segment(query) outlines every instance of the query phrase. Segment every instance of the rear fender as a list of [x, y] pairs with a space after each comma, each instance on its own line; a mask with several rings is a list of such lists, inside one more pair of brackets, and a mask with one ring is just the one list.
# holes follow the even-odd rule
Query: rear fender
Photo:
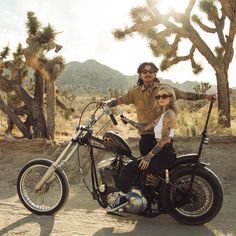
[[[192, 166], [197, 163], [198, 154], [194, 153], [190, 153], [192, 154], [188, 154], [177, 156], [177, 157], [175, 161], [171, 167], [170, 166], [170, 170], [174, 169], [179, 166], [188, 166], [186, 165]], [[202, 166], [207, 166], [211, 164], [208, 163], [200, 162], [201, 167]]]

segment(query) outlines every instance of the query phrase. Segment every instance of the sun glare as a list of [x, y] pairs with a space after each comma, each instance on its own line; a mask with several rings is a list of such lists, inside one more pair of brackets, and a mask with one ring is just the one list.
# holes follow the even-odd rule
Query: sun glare
[[158, 1], [158, 3], [157, 7], [159, 11], [163, 14], [167, 13], [168, 12], [170, 8], [174, 8], [176, 11], [177, 12], [184, 12], [189, 2], [189, 0], [175, 0], [177, 1], [169, 0], [161, 0], [163, 1]]

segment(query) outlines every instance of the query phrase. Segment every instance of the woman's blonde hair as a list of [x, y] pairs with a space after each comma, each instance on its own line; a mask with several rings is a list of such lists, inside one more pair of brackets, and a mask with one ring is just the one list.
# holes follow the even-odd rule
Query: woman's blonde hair
[[170, 105], [169, 103], [168, 108], [174, 110], [172, 111], [177, 112], [176, 101], [176, 96], [175, 92], [173, 88], [169, 86], [164, 86], [160, 87], [159, 91], [164, 90], [167, 94], [171, 95], [170, 100]]

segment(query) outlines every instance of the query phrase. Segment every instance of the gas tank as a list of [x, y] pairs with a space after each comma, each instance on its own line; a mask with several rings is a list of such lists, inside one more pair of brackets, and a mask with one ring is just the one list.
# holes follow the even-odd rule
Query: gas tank
[[116, 133], [112, 131], [107, 131], [103, 136], [103, 144], [107, 149], [120, 155], [124, 155], [129, 156], [131, 155], [131, 150], [129, 146], [125, 140]]

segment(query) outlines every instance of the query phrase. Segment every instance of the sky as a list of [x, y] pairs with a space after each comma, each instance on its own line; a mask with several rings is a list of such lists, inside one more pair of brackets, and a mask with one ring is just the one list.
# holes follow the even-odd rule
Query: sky
[[[145, 0], [49, 0], [0, 0], [0, 13], [1, 17], [0, 26], [0, 49], [7, 45], [14, 51], [19, 42], [25, 45], [26, 34], [26, 30], [25, 26], [27, 11], [34, 11], [39, 21], [45, 26], [49, 23], [59, 32], [57, 39], [57, 43], [63, 46], [63, 49], [58, 53], [65, 58], [66, 62], [75, 61], [83, 62], [89, 59], [94, 59], [101, 63], [121, 72], [126, 75], [135, 75], [138, 65], [145, 61], [153, 61], [158, 67], [161, 60], [153, 56], [151, 51], [148, 47], [147, 41], [136, 34], [132, 38], [128, 37], [126, 41], [119, 41], [115, 40], [111, 32], [116, 28], [121, 28], [132, 25], [129, 15], [130, 10], [134, 7], [145, 5]], [[202, 81], [216, 84], [215, 72], [203, 57], [199, 53], [196, 60], [201, 62], [204, 68], [203, 72], [197, 76], [192, 73], [190, 62], [182, 62], [165, 72], [159, 72], [158, 77], [181, 83], [185, 81]], [[184, 8], [187, 0], [178, 0], [178, 4], [172, 0], [163, 0], [163, 4], [158, 8], [165, 11], [168, 4], [174, 7], [179, 11]], [[229, 73], [229, 83], [230, 87], [236, 87], [236, 82], [235, 75], [236, 55], [230, 66]], [[214, 37], [210, 42], [214, 45]], [[236, 46], [236, 41], [234, 47]]]

